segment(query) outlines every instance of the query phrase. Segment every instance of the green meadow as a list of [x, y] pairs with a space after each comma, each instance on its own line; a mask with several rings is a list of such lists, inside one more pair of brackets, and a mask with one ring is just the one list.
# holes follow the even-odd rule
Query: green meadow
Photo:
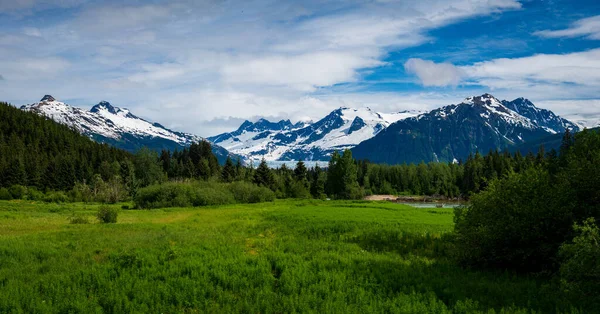
[[[398, 204], [375, 202], [279, 200], [269, 203], [193, 208], [174, 208], [154, 210], [121, 210], [122, 204], [112, 206], [119, 209], [117, 224], [99, 224], [95, 216], [100, 205], [81, 204], [49, 204], [26, 201], [0, 201], [0, 313], [295, 313], [525, 313], [578, 312], [559, 295], [547, 279], [506, 272], [474, 271], [457, 266], [451, 257], [453, 209], [415, 208]], [[88, 224], [70, 224], [72, 216], [90, 220]]]

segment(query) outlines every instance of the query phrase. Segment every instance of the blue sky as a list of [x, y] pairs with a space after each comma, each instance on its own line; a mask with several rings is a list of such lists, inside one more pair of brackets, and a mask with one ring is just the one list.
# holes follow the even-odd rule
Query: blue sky
[[206, 136], [236, 128], [244, 119], [315, 119], [340, 106], [368, 107], [385, 112], [413, 109], [424, 110], [459, 102], [467, 96], [489, 92], [501, 99], [528, 98], [538, 105], [573, 119], [600, 120], [600, 1], [484, 0], [453, 0], [277, 1], [273, 0], [231, 1], [216, 0], [206, 1], [179, 0], [173, 1], [0, 0], [0, 98], [18, 105], [35, 102], [46, 93], [68, 103], [87, 108], [103, 99], [172, 128]]

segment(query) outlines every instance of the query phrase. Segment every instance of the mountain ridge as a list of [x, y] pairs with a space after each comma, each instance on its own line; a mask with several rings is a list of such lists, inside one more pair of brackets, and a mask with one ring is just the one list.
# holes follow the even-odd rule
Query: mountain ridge
[[[512, 101], [501, 101], [487, 93], [480, 96], [467, 97], [462, 103], [442, 107], [421, 115], [396, 122], [375, 137], [361, 143], [352, 149], [356, 159], [368, 159], [373, 162], [386, 163], [444, 161], [454, 161], [463, 159], [475, 151], [486, 152], [491, 149], [503, 149], [513, 147], [552, 134], [562, 133], [566, 128], [576, 131], [580, 130], [577, 125], [558, 116], [548, 110], [537, 108], [529, 101], [523, 98], [518, 98]], [[510, 109], [510, 107], [520, 110], [522, 114]]]
[[288, 161], [293, 160], [326, 161], [334, 150], [341, 150], [353, 147], [364, 140], [374, 136], [393, 122], [408, 117], [417, 115], [422, 112], [408, 111], [386, 114], [376, 112], [367, 107], [363, 108], [355, 108], [341, 107], [332, 111], [321, 119], [315, 122], [299, 122], [294, 124], [287, 120], [282, 120], [278, 122], [271, 122], [263, 118], [254, 123], [246, 120], [237, 130], [213, 136], [208, 139], [237, 154], [256, 160], [263, 158], [269, 161]]
[[[98, 142], [105, 143], [132, 152], [144, 146], [157, 151], [162, 149], [175, 150], [188, 146], [193, 142], [198, 142], [204, 140], [202, 137], [187, 133], [174, 131], [165, 127], [158, 123], [145, 120], [131, 113], [129, 109], [116, 107], [104, 100], [95, 105], [89, 111], [62, 102], [50, 95], [45, 95], [39, 102], [22, 106], [21, 110], [37, 113], [55, 121], [66, 125], [89, 137]], [[211, 145], [220, 162], [224, 162], [226, 158], [230, 155], [228, 151], [217, 145]]]

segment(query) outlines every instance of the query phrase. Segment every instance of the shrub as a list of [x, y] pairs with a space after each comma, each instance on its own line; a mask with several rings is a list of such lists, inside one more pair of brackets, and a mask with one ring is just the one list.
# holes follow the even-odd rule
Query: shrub
[[255, 203], [271, 201], [275, 200], [275, 193], [268, 188], [264, 187], [260, 187], [254, 184], [247, 182], [236, 182], [229, 184], [228, 188], [231, 192], [238, 203]]
[[591, 308], [600, 308], [600, 296], [597, 291], [600, 291], [600, 231], [593, 218], [589, 218], [581, 225], [574, 224], [574, 230], [578, 234], [571, 243], [565, 243], [560, 248], [559, 255], [562, 261], [559, 272], [561, 285], [563, 289], [581, 304], [587, 304]]
[[73, 215], [69, 217], [69, 220], [70, 224], [88, 224], [89, 222], [88, 218], [84, 216], [75, 214], [73, 214]]
[[86, 184], [81, 183], [77, 182], [71, 191], [69, 191], [69, 198], [74, 202], [88, 202], [92, 200], [92, 192], [89, 186]]
[[492, 181], [486, 190], [472, 197], [470, 207], [455, 209], [456, 256], [461, 263], [470, 266], [494, 267], [504, 269], [508, 268], [520, 271], [531, 271], [552, 270], [557, 264], [556, 256], [559, 246], [571, 235], [572, 216], [570, 210], [564, 206], [564, 193], [557, 193], [554, 187], [550, 184], [551, 178], [547, 171], [539, 169], [529, 169], [523, 173], [510, 175], [504, 179]]
[[9, 188], [9, 192], [11, 193], [13, 199], [24, 199], [27, 195], [27, 189], [25, 186], [19, 185], [14, 185]]
[[107, 206], [103, 205], [102, 207], [101, 205], [97, 213], [97, 219], [102, 223], [116, 223], [117, 221], [118, 212], [117, 209]]
[[4, 188], [0, 188], [0, 200], [11, 200], [12, 198], [12, 196], [8, 189]]
[[45, 194], [34, 187], [29, 187], [27, 190], [27, 199], [30, 200], [41, 201], [45, 198]]
[[266, 187], [260, 187], [250, 183], [244, 182], [236, 182], [231, 184], [214, 182], [188, 182], [184, 183], [172, 182], [162, 184], [149, 186], [138, 190], [134, 198], [136, 207], [147, 209], [152, 208], [175, 207], [204, 206], [232, 204], [235, 203], [253, 203], [269, 201], [275, 200], [275, 193]]
[[69, 199], [65, 193], [61, 191], [51, 191], [47, 192], [43, 199], [44, 202], [51, 203], [61, 203], [68, 202]]

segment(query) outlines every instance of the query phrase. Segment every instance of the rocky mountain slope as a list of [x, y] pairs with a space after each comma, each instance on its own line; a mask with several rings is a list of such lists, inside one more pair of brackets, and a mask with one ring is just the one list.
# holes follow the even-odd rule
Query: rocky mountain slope
[[360, 143], [375, 136], [394, 122], [420, 114], [421, 112], [407, 111], [389, 114], [378, 113], [368, 108], [355, 109], [342, 107], [333, 111], [319, 121], [308, 123], [301, 122], [294, 124], [288, 120], [273, 122], [261, 119], [254, 123], [246, 121], [235, 131], [207, 138], [234, 153], [256, 160], [263, 158], [270, 161], [305, 160], [309, 161], [328, 160], [332, 151], [351, 148]]
[[567, 128], [578, 131], [579, 127], [575, 124], [562, 118], [547, 110], [535, 107], [530, 101], [521, 98], [510, 101], [500, 101], [488, 93], [480, 96], [470, 97], [459, 104], [446, 106], [418, 116], [398, 121], [371, 139], [364, 141], [353, 149], [354, 157], [361, 159], [368, 159], [374, 162], [387, 163], [442, 161], [457, 161], [465, 158], [471, 153], [478, 151], [486, 153], [491, 149], [501, 149], [510, 148], [552, 134], [561, 133]]
[[[181, 148], [204, 139], [198, 136], [171, 130], [157, 123], [153, 123], [138, 117], [125, 108], [114, 107], [110, 103], [103, 101], [92, 107], [89, 111], [60, 102], [50, 95], [46, 95], [39, 102], [21, 107], [22, 110], [34, 112], [47, 117], [57, 122], [67, 125], [83, 134], [88, 136], [96, 141], [109, 144], [132, 152], [144, 146], [156, 150], [166, 149], [173, 150]], [[213, 150], [220, 161], [224, 161], [230, 152], [217, 145], [213, 145]]]

